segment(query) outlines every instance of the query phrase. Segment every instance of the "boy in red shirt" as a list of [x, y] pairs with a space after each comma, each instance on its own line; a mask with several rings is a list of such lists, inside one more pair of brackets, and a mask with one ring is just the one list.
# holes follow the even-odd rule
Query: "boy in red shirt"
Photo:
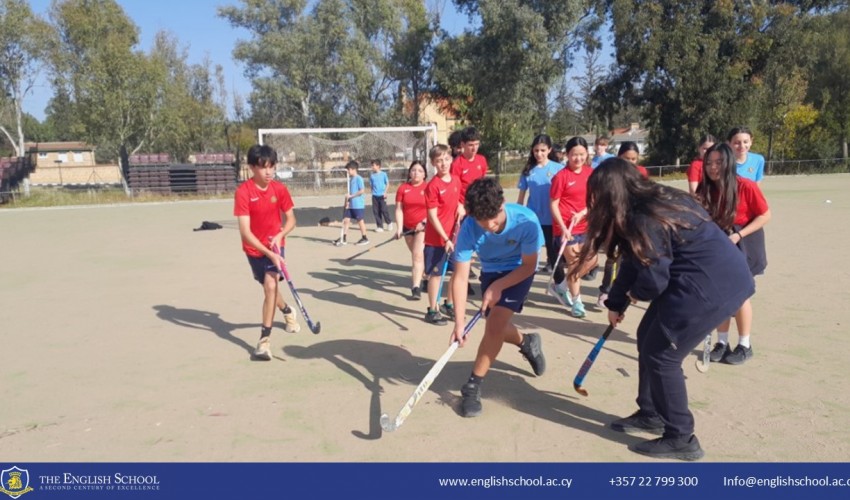
[[478, 154], [481, 139], [480, 134], [475, 127], [467, 127], [461, 134], [461, 141], [460, 145], [461, 153], [451, 162], [451, 175], [459, 179], [461, 187], [459, 204], [463, 207], [467, 187], [475, 180], [485, 176], [488, 170], [488, 166], [486, 158], [482, 155]]
[[[294, 204], [286, 186], [274, 179], [277, 157], [275, 150], [269, 146], [254, 145], [248, 150], [247, 160], [253, 176], [236, 189], [235, 197], [234, 214], [237, 218], [243, 249], [246, 254], [255, 280], [264, 287], [261, 336], [253, 355], [256, 359], [271, 360], [270, 337], [276, 306], [283, 312], [286, 332], [294, 333], [300, 330], [295, 311], [287, 305], [280, 294], [278, 283], [281, 278], [277, 265], [278, 259], [284, 256], [285, 236], [295, 228]], [[281, 256], [277, 255], [271, 248], [276, 245], [280, 246]]]
[[[440, 313], [437, 302], [444, 258], [449, 258], [454, 249], [454, 244], [452, 240], [457, 222], [462, 215], [460, 202], [461, 184], [459, 179], [451, 175], [451, 150], [447, 145], [438, 144], [430, 150], [429, 157], [436, 170], [436, 174], [428, 184], [425, 191], [425, 196], [428, 222], [425, 229], [425, 273], [429, 275], [428, 286], [429, 305], [425, 318], [426, 322], [438, 325], [444, 325], [448, 322]], [[452, 289], [450, 284], [446, 296], [446, 314], [453, 318]]]

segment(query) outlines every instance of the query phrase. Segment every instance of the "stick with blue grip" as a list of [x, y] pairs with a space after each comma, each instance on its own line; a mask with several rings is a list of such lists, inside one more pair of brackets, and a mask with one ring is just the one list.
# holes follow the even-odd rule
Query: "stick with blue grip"
[[[582, 387], [582, 384], [584, 379], [590, 370], [595, 360], [599, 354], [604, 344], [607, 340], [614, 328], [614, 324], [609, 324], [606, 329], [589, 354], [576, 375], [573, 382], [574, 388], [578, 393], [584, 396], [588, 396], [587, 390]], [[628, 306], [628, 302], [626, 306], [619, 314], [623, 314]]]

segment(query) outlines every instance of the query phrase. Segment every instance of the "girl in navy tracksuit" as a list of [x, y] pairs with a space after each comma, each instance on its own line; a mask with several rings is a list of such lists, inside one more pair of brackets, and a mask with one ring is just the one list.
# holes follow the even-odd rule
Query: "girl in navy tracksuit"
[[631, 445], [630, 450], [652, 457], [697, 460], [704, 454], [694, 433], [694, 419], [689, 409], [682, 362], [719, 322], [731, 316], [754, 291], [754, 283], [744, 256], [689, 193], [646, 180], [628, 161], [613, 157], [594, 170], [588, 182], [588, 220], [587, 239], [579, 257], [582, 262], [590, 260], [600, 248], [606, 249], [608, 258], [622, 257], [622, 266], [605, 303], [611, 324], [618, 324], [624, 317], [622, 312], [631, 299], [651, 302], [637, 330], [639, 369], [638, 412], [610, 424], [613, 430], [625, 432], [638, 431], [662, 434], [660, 438]]

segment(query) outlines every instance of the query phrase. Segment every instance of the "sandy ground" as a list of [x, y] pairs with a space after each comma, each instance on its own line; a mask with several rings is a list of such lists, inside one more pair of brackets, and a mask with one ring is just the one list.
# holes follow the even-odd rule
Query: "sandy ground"
[[[539, 275], [518, 326], [542, 333], [549, 372], [536, 378], [515, 348], [506, 347], [484, 384], [484, 414], [475, 420], [459, 417], [459, 388], [468, 375], [483, 324], [472, 331], [472, 345], [458, 351], [399, 431], [382, 434], [378, 417], [384, 412], [395, 415], [432, 364], [446, 350], [450, 328], [424, 324], [425, 301], [409, 302], [408, 254], [402, 243], [382, 246], [349, 264], [342, 261], [362, 248], [330, 246], [337, 228], [299, 227], [286, 245], [290, 272], [311, 317], [322, 324], [322, 333], [285, 334], [279, 321], [273, 334], [274, 359], [270, 362], [252, 362], [249, 355], [259, 335], [261, 289], [252, 279], [233, 223], [218, 231], [192, 232], [204, 220], [232, 221], [230, 201], [60, 209], [0, 210], [0, 461], [305, 461], [473, 461], [630, 462], [647, 460], [628, 451], [626, 445], [652, 436], [630, 436], [607, 430], [606, 423], [635, 410], [637, 367], [634, 332], [644, 306], [632, 307], [621, 329], [614, 333], [584, 383], [591, 396], [584, 398], [572, 391], [572, 378], [603, 329], [604, 314], [591, 307], [585, 320], [572, 319], [543, 292], [546, 276]], [[706, 375], [694, 370], [695, 355], [683, 364], [698, 432], [708, 461], [847, 461], [850, 454], [850, 396], [847, 365], [850, 339], [844, 313], [850, 301], [847, 259], [841, 257], [850, 242], [846, 225], [850, 211], [850, 175], [769, 178], [763, 185], [775, 218], [767, 227], [769, 266], [755, 297], [754, 358], [744, 366], [713, 365]], [[585, 302], [595, 299], [597, 283], [584, 283]], [[295, 199], [298, 206], [325, 203], [321, 198]], [[369, 233], [374, 246], [388, 235]]]

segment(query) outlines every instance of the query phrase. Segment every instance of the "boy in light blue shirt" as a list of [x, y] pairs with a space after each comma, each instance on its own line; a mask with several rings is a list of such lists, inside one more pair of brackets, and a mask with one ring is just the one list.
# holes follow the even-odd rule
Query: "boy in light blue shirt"
[[376, 232], [383, 232], [384, 221], [388, 226], [389, 231], [393, 229], [393, 224], [390, 218], [386, 200], [386, 194], [389, 188], [389, 180], [387, 174], [381, 170], [381, 159], [375, 159], [371, 161], [372, 172], [370, 175], [370, 182], [372, 198], [372, 209], [376, 222]]
[[[546, 366], [539, 333], [522, 334], [512, 322], [512, 315], [521, 311], [533, 281], [537, 265], [539, 248], [544, 244], [544, 238], [537, 216], [528, 208], [515, 204], [505, 204], [503, 190], [495, 179], [485, 177], [473, 181], [466, 192], [465, 205], [467, 216], [461, 226], [456, 245], [453, 293], [456, 304], [466, 304], [469, 269], [473, 252], [477, 253], [481, 263], [482, 309], [487, 316], [485, 329], [470, 378], [462, 387], [462, 416], [473, 417], [481, 414], [480, 386], [488, 370], [495, 360], [504, 343], [514, 344], [530, 364], [536, 376], [543, 375]], [[463, 306], [455, 308], [455, 325], [451, 338], [462, 346], [466, 310]]]
[[362, 237], [355, 245], [368, 245], [369, 241], [366, 235], [366, 227], [363, 218], [365, 207], [365, 202], [364, 198], [365, 186], [363, 178], [358, 174], [359, 162], [352, 160], [347, 163], [345, 167], [348, 173], [349, 178], [348, 183], [348, 194], [346, 194], [346, 202], [343, 221], [343, 228], [341, 238], [333, 242], [337, 246], [342, 246], [347, 244], [347, 232], [352, 218], [357, 221]]

